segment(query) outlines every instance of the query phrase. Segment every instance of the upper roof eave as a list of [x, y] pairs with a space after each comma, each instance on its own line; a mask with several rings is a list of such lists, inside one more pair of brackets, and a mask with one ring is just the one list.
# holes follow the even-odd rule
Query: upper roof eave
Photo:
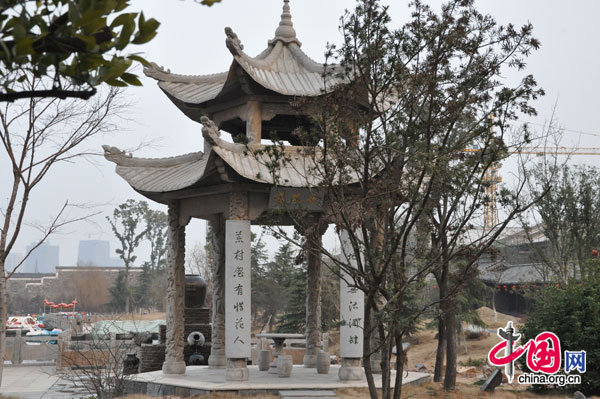
[[188, 105], [192, 105], [201, 107], [209, 101], [216, 99], [222, 93], [224, 88], [238, 78], [237, 74], [231, 74], [232, 68], [237, 64], [258, 84], [267, 89], [279, 94], [287, 96], [301, 96], [314, 97], [322, 95], [332, 90], [335, 85], [345, 82], [333, 74], [328, 77], [327, 82], [323, 77], [325, 72], [339, 72], [339, 66], [326, 66], [313, 60], [300, 49], [301, 43], [296, 36], [291, 17], [290, 9], [288, 0], [284, 0], [283, 12], [274, 38], [268, 42], [268, 47], [256, 57], [252, 57], [245, 53], [241, 41], [235, 32], [229, 27], [225, 28], [226, 40], [226, 45], [234, 58], [232, 66], [225, 72], [209, 75], [186, 75], [174, 74], [154, 63], [143, 70], [146, 75], [157, 80], [162, 90], [172, 97]]

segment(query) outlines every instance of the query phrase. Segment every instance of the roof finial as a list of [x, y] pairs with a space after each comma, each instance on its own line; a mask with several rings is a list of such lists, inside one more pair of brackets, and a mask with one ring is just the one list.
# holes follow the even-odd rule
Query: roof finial
[[275, 42], [276, 40], [280, 40], [286, 43], [295, 42], [299, 45], [301, 44], [296, 37], [296, 32], [293, 26], [292, 17], [290, 10], [289, 0], [284, 0], [283, 10], [278, 28], [276, 29], [275, 36], [271, 43]]

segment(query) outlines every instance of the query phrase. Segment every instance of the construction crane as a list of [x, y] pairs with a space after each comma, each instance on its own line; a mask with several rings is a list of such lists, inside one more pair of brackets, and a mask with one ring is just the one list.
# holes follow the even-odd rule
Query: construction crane
[[[489, 199], [484, 205], [484, 228], [490, 229], [498, 224], [498, 205], [497, 200], [498, 184], [503, 181], [499, 173], [501, 165], [496, 163], [486, 170], [483, 181], [490, 182], [486, 188], [486, 194]], [[544, 156], [548, 154], [555, 155], [591, 155], [596, 156], [600, 155], [600, 148], [596, 147], [560, 147], [523, 147], [516, 149], [509, 150], [509, 155], [520, 154], [529, 154], [539, 156]], [[476, 152], [481, 151], [478, 149], [465, 149], [464, 152]]]
[[[502, 182], [502, 177], [498, 174], [502, 164], [497, 163], [490, 166], [486, 171], [484, 175], [484, 181], [489, 183], [486, 188], [486, 194], [489, 199], [484, 205], [484, 228], [490, 229], [498, 224], [498, 204], [497, 200], [498, 184]], [[542, 147], [524, 147], [509, 149], [509, 155], [520, 154], [529, 154], [539, 156], [545, 156], [546, 154], [559, 155], [600, 155], [600, 148], [596, 147], [551, 147], [546, 146]], [[493, 136], [493, 124], [494, 114], [489, 115], [490, 123], [490, 132]], [[482, 151], [478, 148], [472, 148], [468, 149], [464, 149], [463, 152], [477, 152]]]

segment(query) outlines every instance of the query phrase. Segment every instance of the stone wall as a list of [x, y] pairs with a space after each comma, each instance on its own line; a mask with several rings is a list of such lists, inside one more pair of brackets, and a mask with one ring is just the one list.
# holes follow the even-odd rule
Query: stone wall
[[[110, 301], [109, 289], [113, 286], [119, 271], [124, 271], [124, 267], [57, 267], [54, 274], [16, 273], [7, 281], [8, 305], [9, 314], [43, 313], [44, 309], [44, 299], [57, 303], [70, 303], [73, 299], [77, 299], [78, 304], [75, 310], [90, 311], [101, 311], [104, 304]], [[134, 283], [142, 269], [138, 268], [130, 268], [130, 278]]]

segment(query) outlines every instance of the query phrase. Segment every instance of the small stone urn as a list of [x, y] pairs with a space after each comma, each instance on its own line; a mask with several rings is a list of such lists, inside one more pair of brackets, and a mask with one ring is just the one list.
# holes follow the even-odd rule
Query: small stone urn
[[187, 308], [203, 308], [205, 299], [207, 288], [206, 282], [198, 275], [187, 274], [185, 277], [185, 287], [184, 306]]
[[318, 374], [328, 374], [330, 367], [330, 357], [329, 353], [321, 350], [317, 354], [317, 359], [316, 366]]
[[258, 354], [258, 365], [259, 371], [268, 371], [271, 361], [271, 354], [270, 350], [260, 350]]
[[285, 377], [290, 377], [292, 372], [293, 366], [293, 361], [291, 355], [288, 355], [280, 354], [277, 359], [277, 368], [279, 376], [280, 377], [287, 378]]
[[138, 368], [140, 361], [137, 357], [135, 353], [129, 353], [123, 361], [123, 374], [125, 375], [129, 375], [138, 373]]

